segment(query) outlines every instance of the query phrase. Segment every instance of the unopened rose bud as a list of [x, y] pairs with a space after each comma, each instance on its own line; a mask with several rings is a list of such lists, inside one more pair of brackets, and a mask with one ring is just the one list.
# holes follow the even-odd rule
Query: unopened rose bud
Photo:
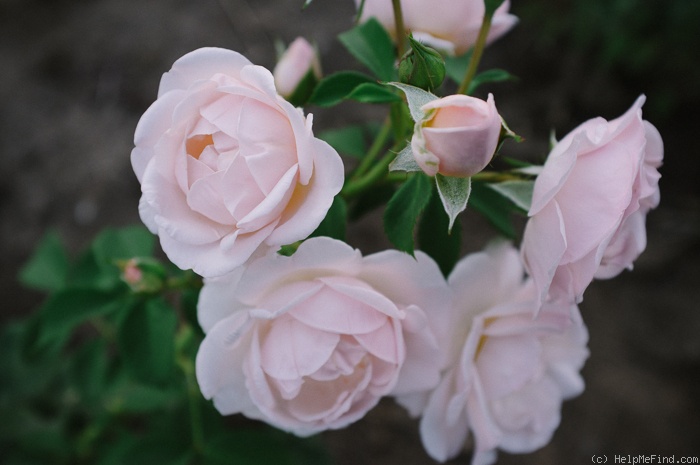
[[273, 74], [278, 93], [294, 105], [298, 106], [302, 105], [307, 101], [316, 85], [321, 78], [322, 74], [317, 52], [313, 46], [301, 36], [293, 41], [282, 55], [274, 69]]
[[404, 56], [399, 65], [399, 73], [400, 81], [428, 91], [432, 91], [441, 85], [445, 76], [445, 65], [444, 60], [440, 54], [435, 50], [422, 44], [409, 36], [409, 41], [411, 48]]
[[427, 116], [423, 121], [417, 122], [411, 144], [412, 150], [417, 163], [426, 174], [433, 176], [438, 173], [452, 177], [469, 177], [483, 170], [492, 159], [498, 146], [501, 129], [501, 118], [496, 108], [493, 96], [489, 94], [487, 101], [460, 94], [434, 100], [421, 107]]
[[166, 277], [166, 272], [161, 263], [154, 259], [150, 258], [134, 258], [117, 263], [122, 273], [121, 278], [135, 293], [156, 293], [163, 289]]

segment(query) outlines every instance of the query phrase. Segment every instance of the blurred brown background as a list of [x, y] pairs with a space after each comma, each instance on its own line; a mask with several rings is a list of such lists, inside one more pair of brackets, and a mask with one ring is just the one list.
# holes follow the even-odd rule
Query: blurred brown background
[[[614, 118], [625, 112], [640, 93], [648, 94], [644, 117], [657, 126], [665, 140], [661, 206], [648, 217], [649, 246], [633, 270], [611, 281], [592, 284], [581, 307], [590, 332], [591, 356], [583, 371], [588, 390], [564, 406], [562, 424], [550, 445], [529, 456], [500, 455], [500, 463], [589, 463], [592, 454], [643, 454], [700, 456], [700, 158], [696, 146], [700, 116], [700, 34], [700, 3], [695, 0], [533, 0], [513, 3], [512, 11], [522, 19], [518, 27], [487, 50], [482, 67], [503, 67], [520, 78], [519, 82], [490, 85], [500, 111], [513, 129], [527, 139], [522, 145], [508, 144], [506, 154], [537, 160], [546, 154], [550, 129], [561, 136], [583, 121], [596, 116]], [[240, 51], [252, 61], [272, 69], [275, 59], [274, 40], [290, 41], [302, 34], [318, 44], [325, 73], [357, 66], [334, 37], [351, 26], [354, 8], [352, 0], [317, 0], [303, 13], [300, 0], [0, 0], [0, 218], [2, 323], [29, 313], [41, 302], [41, 295], [22, 289], [14, 277], [46, 230], [55, 228], [73, 253], [83, 248], [102, 227], [138, 224], [139, 187], [128, 163], [134, 129], [141, 114], [155, 98], [160, 77], [180, 55], [202, 46], [220, 46]], [[433, 464], [422, 450], [415, 422], [389, 400], [349, 429], [324, 434], [339, 464]], [[379, 114], [373, 109], [345, 103], [330, 110], [313, 109], [316, 131]], [[351, 229], [350, 243], [369, 253], [386, 247], [376, 213]], [[464, 217], [465, 251], [479, 249], [493, 232], [481, 219], [469, 213]], [[467, 453], [449, 463], [470, 463]]]

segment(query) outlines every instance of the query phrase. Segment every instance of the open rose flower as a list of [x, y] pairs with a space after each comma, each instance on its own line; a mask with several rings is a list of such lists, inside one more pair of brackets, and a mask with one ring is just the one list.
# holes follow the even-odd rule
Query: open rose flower
[[205, 280], [198, 307], [200, 323], [207, 334], [196, 357], [196, 374], [203, 396], [213, 399], [215, 407], [223, 414], [240, 413], [302, 436], [328, 429], [342, 428], [359, 419], [386, 394], [405, 395], [432, 389], [438, 383], [441, 366], [445, 358], [438, 345], [449, 323], [449, 289], [436, 264], [424, 254], [416, 253], [416, 259], [397, 251], [388, 251], [364, 257], [345, 243], [324, 237], [306, 240], [291, 258], [271, 253], [224, 277]]
[[[476, 42], [485, 11], [484, 0], [401, 0], [405, 28], [412, 33], [415, 39], [446, 53], [459, 55], [469, 50]], [[391, 0], [365, 0], [361, 18], [362, 21], [374, 16], [387, 30], [392, 37], [396, 36], [394, 15]], [[487, 41], [491, 42], [504, 34], [516, 24], [518, 19], [509, 13], [510, 1], [506, 0], [494, 13]], [[357, 7], [362, 0], [355, 0]]]
[[225, 274], [250, 258], [253, 253], [304, 239], [319, 225], [343, 184], [343, 166], [339, 155], [326, 143], [314, 137], [311, 128], [311, 114], [307, 117], [277, 94], [272, 75], [268, 70], [252, 64], [240, 54], [226, 49], [204, 48], [187, 54], [175, 62], [171, 70], [163, 75], [157, 99], [141, 118], [135, 132], [135, 145], [131, 157], [134, 170], [143, 190], [139, 207], [141, 218], [151, 231], [159, 235], [163, 249], [173, 263], [184, 269], [191, 269], [205, 277]]
[[474, 438], [473, 465], [485, 465], [495, 462], [497, 448], [514, 454], [531, 452], [547, 444], [560, 421], [561, 402], [582, 392], [584, 385], [579, 372], [587, 356], [587, 332], [574, 305], [548, 306], [533, 320], [532, 313], [538, 304], [532, 282], [523, 280], [524, 273], [517, 251], [509, 245], [501, 244], [468, 256], [459, 262], [449, 277], [449, 284], [454, 292], [455, 321], [453, 325], [451, 356], [453, 361], [427, 402], [420, 425], [421, 438], [428, 453], [437, 461], [444, 461], [459, 454], [470, 432]]
[[422, 106], [421, 110], [427, 115], [426, 119], [417, 123], [411, 143], [411, 148], [417, 163], [426, 174], [433, 176], [438, 173], [446, 176], [459, 177], [469, 177], [483, 170], [492, 159], [497, 148], [502, 124], [501, 118], [496, 108], [493, 95], [489, 94], [487, 101], [464, 95], [452, 95], [434, 100]]
[[[282, 55], [273, 70], [273, 75], [278, 93], [295, 104], [294, 99], [296, 91], [305, 94], [298, 96], [298, 99], [302, 101], [309, 97], [314, 85], [321, 79], [322, 75], [320, 63], [316, 50], [307, 40], [302, 37], [298, 37], [293, 41]], [[311, 79], [310, 83], [302, 83], [306, 79]], [[301, 90], [300, 86], [305, 87]]]
[[525, 264], [537, 287], [539, 300], [581, 301], [583, 293], [593, 278], [610, 278], [630, 267], [646, 246], [645, 220], [647, 213], [659, 204], [658, 172], [663, 156], [663, 143], [657, 130], [642, 118], [643, 95], [623, 116], [609, 122], [600, 117], [581, 124], [555, 145], [535, 183], [530, 215], [523, 238], [522, 253]]

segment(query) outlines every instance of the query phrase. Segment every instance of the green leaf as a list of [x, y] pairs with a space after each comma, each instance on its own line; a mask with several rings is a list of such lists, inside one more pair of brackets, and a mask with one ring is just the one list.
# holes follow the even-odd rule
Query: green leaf
[[355, 88], [365, 83], [376, 83], [376, 79], [362, 73], [353, 71], [342, 71], [328, 76], [322, 79], [316, 87], [308, 102], [323, 107], [330, 107], [342, 102], [346, 97], [352, 93]]
[[231, 430], [229, 429], [223, 430], [209, 438], [204, 450], [205, 465], [260, 465], [264, 464], [285, 465], [310, 464], [319, 465], [329, 465], [331, 460], [322, 443], [316, 438], [302, 439], [266, 426], [265, 426], [261, 427]]
[[322, 132], [317, 135], [318, 138], [325, 141], [341, 154], [350, 156], [356, 158], [361, 158], [365, 156], [366, 152], [366, 148], [364, 132], [362, 127], [355, 125], [332, 130], [327, 130]]
[[414, 249], [413, 231], [418, 217], [429, 201], [431, 193], [431, 179], [422, 173], [416, 173], [398, 189], [387, 205], [384, 215], [384, 227], [389, 240], [400, 250], [413, 255]]
[[362, 83], [354, 89], [346, 98], [364, 103], [385, 103], [398, 102], [403, 99], [386, 87], [374, 82]]
[[445, 211], [449, 218], [448, 232], [451, 229], [459, 213], [465, 210], [471, 193], [471, 178], [447, 177], [437, 173], [436, 178], [437, 189]]
[[442, 203], [438, 194], [434, 191], [431, 196], [430, 201], [419, 222], [418, 235], [419, 248], [433, 258], [440, 268], [444, 276], [448, 276], [460, 257], [461, 245], [461, 223], [457, 221], [449, 232], [449, 218], [445, 212]]
[[95, 238], [89, 249], [84, 252], [72, 268], [69, 274], [68, 283], [71, 287], [92, 288], [110, 290], [122, 285], [120, 278], [120, 271], [117, 265], [118, 261], [136, 257], [146, 257], [152, 255], [155, 244], [155, 238], [146, 228], [139, 226], [134, 226], [121, 229], [106, 229]]
[[471, 57], [471, 50], [459, 56], [445, 56], [446, 75], [459, 84], [465, 77]]
[[334, 199], [332, 204], [326, 216], [319, 226], [311, 235], [311, 237], [321, 236], [325, 236], [345, 241], [347, 218], [347, 206], [345, 200], [338, 194]]
[[505, 0], [486, 0], [484, 1], [485, 7], [485, 14], [488, 14], [493, 15], [496, 9], [497, 9], [503, 4]]
[[472, 185], [472, 194], [470, 198], [470, 204], [473, 209], [481, 213], [501, 234], [510, 239], [515, 239], [516, 233], [511, 221], [510, 215], [513, 211], [512, 203], [499, 194], [482, 182], [474, 182]]
[[389, 201], [396, 191], [396, 189], [393, 184], [383, 184], [373, 187], [373, 188], [362, 193], [351, 203], [349, 210], [349, 217], [352, 222], [360, 218], [364, 215], [377, 208], [381, 205], [385, 205]]
[[103, 339], [96, 339], [88, 342], [81, 346], [73, 356], [69, 374], [73, 386], [80, 395], [82, 403], [89, 403], [100, 400], [106, 386], [108, 363], [107, 353], [108, 347], [107, 342]]
[[365, 65], [379, 80], [386, 81], [390, 81], [394, 79], [395, 72], [394, 67], [394, 47], [391, 38], [381, 24], [374, 18], [370, 18], [368, 21], [350, 30], [339, 35], [339, 39], [350, 53], [359, 61]]
[[173, 308], [163, 298], [152, 298], [133, 306], [121, 324], [119, 330], [120, 351], [124, 358], [125, 365], [135, 378], [145, 383], [163, 383], [172, 375], [174, 366], [174, 350], [175, 332], [177, 325], [177, 317]]
[[107, 229], [97, 236], [93, 242], [92, 247], [98, 260], [104, 264], [111, 264], [117, 260], [148, 256], [152, 255], [155, 243], [155, 236], [142, 226], [133, 226], [120, 229]]
[[56, 293], [40, 308], [40, 324], [37, 345], [41, 347], [49, 343], [56, 338], [60, 339], [64, 338], [79, 325], [95, 317], [104, 316], [117, 311], [127, 305], [123, 293], [93, 289], [70, 288]]
[[525, 212], [529, 211], [532, 200], [534, 185], [534, 181], [519, 181], [515, 180], [513, 181], [507, 181], [499, 183], [490, 183], [486, 185], [511, 201], [517, 207]]
[[292, 93], [287, 99], [293, 106], [303, 106], [309, 99], [320, 79], [315, 74], [313, 69], [310, 69], [301, 79]]
[[126, 413], [137, 414], [153, 412], [170, 407], [180, 401], [182, 397], [181, 392], [169, 386], [162, 388], [152, 385], [135, 382], [130, 378], [121, 377], [118, 382], [114, 383], [109, 391], [105, 396], [103, 401], [106, 408], [113, 413]]
[[305, 1], [302, 7], [302, 10], [307, 8], [312, 2], [314, 0], [305, 0]]
[[491, 69], [477, 74], [472, 80], [467, 90], [467, 94], [471, 95], [480, 86], [485, 83], [498, 82], [517, 80], [517, 77], [502, 69]]
[[19, 275], [19, 279], [22, 284], [30, 288], [45, 291], [54, 291], [58, 290], [64, 286], [67, 278], [69, 267], [69, 260], [64, 248], [58, 235], [55, 231], [50, 231], [45, 235], [36, 248], [33, 255], [20, 271]]

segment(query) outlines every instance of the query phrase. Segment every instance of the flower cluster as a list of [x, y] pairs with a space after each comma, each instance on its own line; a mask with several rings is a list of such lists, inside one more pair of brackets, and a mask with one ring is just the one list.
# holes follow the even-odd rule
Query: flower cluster
[[[611, 278], [632, 265], [645, 246], [645, 217], [659, 203], [658, 178], [664, 148], [657, 130], [642, 118], [643, 96], [622, 116], [609, 122], [599, 118], [583, 123], [554, 146], [544, 166], [510, 171], [492, 187], [530, 215], [520, 250], [506, 240], [495, 240], [484, 251], [465, 256], [448, 266], [411, 246], [365, 256], [338, 238], [318, 237], [323, 218], [337, 220], [336, 202], [352, 201], [355, 191], [394, 181], [400, 185], [387, 209], [403, 214], [401, 197], [413, 180], [435, 179], [436, 192], [427, 184], [427, 196], [438, 195], [452, 225], [469, 200], [472, 178], [477, 182], [510, 132], [497, 111], [493, 94], [485, 100], [459, 93], [440, 97], [401, 81], [386, 87], [362, 81], [393, 105], [403, 106], [412, 121], [391, 120], [410, 128], [381, 161], [368, 154], [346, 180], [339, 152], [312, 133], [312, 117], [288, 102], [302, 84], [321, 79], [317, 53], [304, 39], [297, 39], [272, 74], [237, 53], [217, 48], [200, 49], [181, 57], [163, 77], [156, 102], [144, 114], [136, 130], [132, 164], [143, 189], [139, 213], [173, 263], [205, 277], [197, 312], [205, 335], [196, 359], [196, 375], [202, 392], [222, 414], [240, 413], [302, 436], [344, 427], [361, 418], [384, 397], [392, 396], [420, 421], [420, 432], [427, 453], [440, 462], [459, 454], [470, 434], [474, 439], [473, 464], [493, 463], [497, 448], [514, 453], [530, 452], [548, 443], [559, 422], [562, 401], [582, 393], [584, 384], [579, 372], [587, 356], [587, 332], [577, 305], [593, 278]], [[415, 38], [448, 53], [461, 53], [479, 45], [480, 26], [494, 24], [486, 39], [493, 40], [515, 24], [507, 2], [463, 2], [403, 1], [405, 26]], [[395, 41], [406, 31], [397, 31], [389, 2], [366, 0], [361, 19], [376, 17]], [[300, 99], [321, 101], [317, 91]], [[386, 229], [402, 229], [399, 219]], [[524, 185], [533, 196], [517, 194]]]

